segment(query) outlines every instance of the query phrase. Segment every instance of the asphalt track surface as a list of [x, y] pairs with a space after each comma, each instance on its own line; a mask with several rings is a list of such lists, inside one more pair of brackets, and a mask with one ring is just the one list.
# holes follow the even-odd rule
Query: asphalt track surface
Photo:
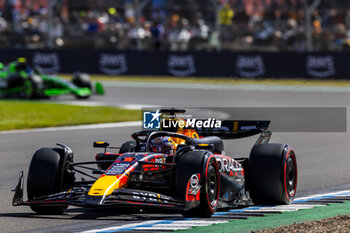
[[[105, 212], [87, 210], [80, 208], [70, 208], [65, 215], [38, 215], [34, 213], [27, 207], [11, 207], [12, 195], [11, 189], [16, 185], [19, 170], [23, 170], [26, 174], [33, 153], [38, 147], [54, 146], [57, 141], [69, 145], [74, 151], [75, 161], [93, 160], [94, 156], [98, 150], [92, 148], [92, 142], [96, 140], [107, 140], [113, 145], [119, 145], [130, 138], [131, 133], [140, 129], [140, 127], [128, 127], [126, 128], [96, 129], [75, 130], [73, 131], [0, 134], [0, 220], [1, 232], [18, 232], [22, 231], [45, 232], [74, 232], [111, 225], [131, 223], [148, 220], [156, 220], [180, 215], [165, 213], [148, 213], [128, 212], [124, 209]], [[349, 108], [350, 102], [350, 93], [289, 91], [273, 91], [265, 90], [257, 91], [190, 88], [182, 89], [178, 88], [136, 87], [132, 85], [127, 86], [106, 88], [107, 95], [100, 97], [93, 97], [90, 102], [99, 103], [105, 105], [152, 106], [156, 105], [167, 106], [202, 107], [345, 107]], [[291, 144], [295, 149], [297, 156], [299, 171], [298, 196], [335, 190], [349, 189], [350, 179], [350, 159], [349, 152], [350, 133], [273, 133], [271, 142], [279, 142]], [[255, 138], [225, 142], [225, 153], [240, 157], [248, 154]], [[68, 101], [75, 100], [67, 97], [59, 100]]]

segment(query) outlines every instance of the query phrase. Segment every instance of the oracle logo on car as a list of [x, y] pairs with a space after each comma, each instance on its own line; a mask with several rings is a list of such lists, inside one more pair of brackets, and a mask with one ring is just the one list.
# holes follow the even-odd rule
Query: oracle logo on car
[[169, 55], [167, 64], [168, 66], [168, 72], [173, 75], [176, 76], [188, 76], [195, 73], [196, 71], [195, 64], [195, 60], [193, 56], [194, 55]]
[[335, 75], [336, 71], [335, 70], [335, 66], [334, 57], [329, 55], [330, 56], [311, 56], [311, 55], [307, 57], [306, 62], [306, 69], [308, 74], [315, 77], [324, 78], [334, 75]]
[[59, 57], [57, 53], [45, 53], [37, 52], [33, 54], [33, 63], [34, 67], [40, 67], [44, 73], [56, 73], [60, 71], [60, 66]]
[[236, 172], [243, 171], [242, 165], [238, 163], [238, 162], [231, 158], [227, 157], [218, 157], [216, 158], [219, 168], [219, 172], [231, 172], [229, 171]]
[[127, 60], [126, 55], [124, 54], [112, 54], [102, 53], [100, 56], [99, 63], [99, 67], [102, 72], [109, 75], [118, 75], [124, 73], [128, 71]]
[[244, 77], [251, 78], [264, 75], [265, 73], [265, 67], [263, 59], [263, 57], [259, 55], [257, 56], [250, 56], [242, 55], [237, 57], [236, 64], [236, 72], [239, 76]]

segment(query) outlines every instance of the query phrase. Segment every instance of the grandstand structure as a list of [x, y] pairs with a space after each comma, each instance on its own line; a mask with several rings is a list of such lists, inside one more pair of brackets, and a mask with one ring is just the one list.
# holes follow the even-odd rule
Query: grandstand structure
[[83, 48], [133, 50], [188, 51], [188, 50], [221, 51], [225, 50], [232, 51], [242, 50], [253, 51], [302, 51], [313, 50], [337, 51], [347, 49], [350, 45], [350, 1], [338, 0], [0, 0], [0, 48], [27, 48], [31, 49], [46, 48]]

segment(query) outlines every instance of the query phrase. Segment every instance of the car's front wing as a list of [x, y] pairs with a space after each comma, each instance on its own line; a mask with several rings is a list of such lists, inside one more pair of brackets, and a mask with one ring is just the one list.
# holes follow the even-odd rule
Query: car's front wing
[[148, 191], [132, 189], [119, 189], [114, 191], [111, 195], [105, 196], [93, 196], [87, 195], [88, 191], [86, 188], [77, 187], [67, 191], [45, 196], [39, 197], [34, 200], [23, 201], [23, 172], [20, 172], [20, 175], [18, 183], [16, 187], [13, 191], [15, 191], [12, 204], [15, 206], [23, 205], [32, 206], [38, 205], [43, 206], [52, 206], [65, 204], [82, 207], [95, 208], [108, 208], [122, 206], [135, 206], [141, 208], [168, 208], [181, 210], [185, 209], [185, 201], [183, 200], [157, 193]]

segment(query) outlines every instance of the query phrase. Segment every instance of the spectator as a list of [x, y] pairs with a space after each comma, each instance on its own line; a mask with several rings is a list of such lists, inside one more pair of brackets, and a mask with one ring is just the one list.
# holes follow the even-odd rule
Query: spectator
[[224, 49], [228, 49], [230, 47], [229, 45], [232, 40], [232, 20], [234, 16], [234, 12], [230, 5], [226, 3], [222, 8], [219, 13], [219, 23], [221, 28], [220, 33], [221, 31], [220, 38]]
[[163, 40], [164, 32], [164, 28], [162, 24], [155, 22], [154, 23], [150, 29], [153, 40], [154, 49], [155, 51], [159, 51], [161, 48]]
[[179, 43], [179, 50], [184, 51], [188, 49], [189, 42], [191, 38], [191, 33], [188, 20], [185, 18], [184, 17], [181, 21], [179, 34], [177, 39]]
[[219, 21], [221, 26], [228, 26], [232, 25], [232, 20], [234, 16], [234, 12], [230, 6], [230, 5], [226, 3], [222, 8], [219, 13]]

